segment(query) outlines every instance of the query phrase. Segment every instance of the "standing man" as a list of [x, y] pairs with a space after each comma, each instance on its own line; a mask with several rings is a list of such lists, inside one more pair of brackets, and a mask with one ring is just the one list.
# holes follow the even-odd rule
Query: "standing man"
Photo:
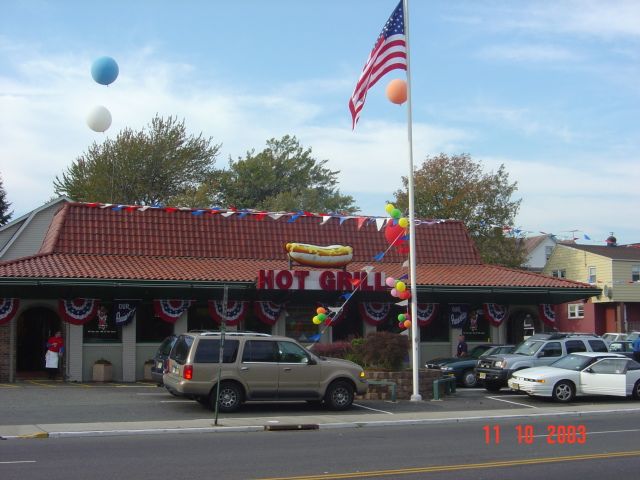
[[634, 340], [632, 344], [633, 353], [633, 357], [635, 361], [640, 362], [640, 336]]
[[464, 335], [460, 334], [458, 339], [457, 352], [457, 358], [466, 357], [468, 352], [468, 348]]
[[50, 337], [47, 342], [47, 351], [45, 355], [45, 366], [49, 375], [49, 379], [54, 380], [56, 377], [58, 371], [59, 359], [64, 349], [64, 341], [61, 332], [57, 331], [54, 336]]

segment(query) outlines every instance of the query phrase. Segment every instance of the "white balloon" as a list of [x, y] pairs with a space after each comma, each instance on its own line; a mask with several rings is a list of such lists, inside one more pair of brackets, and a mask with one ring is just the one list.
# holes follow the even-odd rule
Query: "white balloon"
[[110, 126], [112, 122], [112, 118], [111, 114], [108, 109], [103, 106], [95, 106], [89, 113], [87, 117], [87, 124], [93, 131], [98, 132], [105, 132]]

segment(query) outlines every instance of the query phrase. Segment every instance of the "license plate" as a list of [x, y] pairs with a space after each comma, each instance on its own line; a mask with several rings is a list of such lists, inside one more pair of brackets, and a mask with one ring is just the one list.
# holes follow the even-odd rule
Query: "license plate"
[[486, 377], [486, 373], [482, 372], [481, 372], [478, 374], [478, 378], [481, 379], [485, 379]]
[[519, 390], [519, 384], [515, 383], [512, 383], [511, 386], [512, 389], [515, 390]]
[[163, 367], [163, 362], [157, 362], [157, 369], [160, 369], [160, 371]]

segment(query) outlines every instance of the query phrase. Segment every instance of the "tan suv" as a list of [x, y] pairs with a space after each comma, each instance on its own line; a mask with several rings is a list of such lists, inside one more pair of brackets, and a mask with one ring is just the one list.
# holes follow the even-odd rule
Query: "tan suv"
[[[269, 400], [302, 400], [322, 402], [331, 409], [342, 410], [350, 407], [356, 394], [365, 394], [368, 386], [363, 369], [355, 363], [339, 359], [318, 357], [290, 338], [245, 332], [232, 332], [225, 335], [219, 399], [219, 411], [230, 412], [237, 410], [244, 401]], [[219, 332], [190, 332], [179, 336], [170, 352], [168, 366], [163, 378], [165, 388], [176, 395], [195, 399], [214, 410], [221, 336]]]

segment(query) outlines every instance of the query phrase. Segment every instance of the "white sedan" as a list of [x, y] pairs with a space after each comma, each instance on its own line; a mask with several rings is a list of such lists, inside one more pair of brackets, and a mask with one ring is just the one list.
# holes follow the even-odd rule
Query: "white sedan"
[[640, 399], [640, 363], [620, 354], [600, 352], [580, 352], [570, 354], [560, 359], [548, 366], [529, 368], [514, 372], [508, 382], [508, 386], [513, 390], [523, 392], [535, 396], [550, 397], [559, 402], [570, 402], [575, 396], [590, 395], [630, 396], [636, 399]]

